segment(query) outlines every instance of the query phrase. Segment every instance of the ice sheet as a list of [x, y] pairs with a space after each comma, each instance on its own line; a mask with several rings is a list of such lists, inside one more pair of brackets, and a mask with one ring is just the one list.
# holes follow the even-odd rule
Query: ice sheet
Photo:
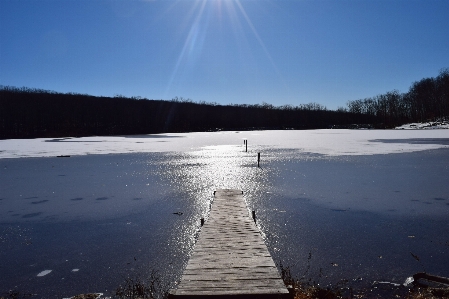
[[[384, 154], [419, 151], [449, 147], [449, 130], [337, 130], [330, 129], [324, 130], [252, 131], [198, 132], [189, 133], [121, 136], [103, 136], [72, 138], [51, 138], [0, 140], [0, 158], [39, 157], [45, 157], [65, 155], [77, 155], [146, 152], [168, 152], [173, 151], [182, 152], [195, 150], [207, 146], [243, 144], [244, 139], [248, 140], [249, 151], [255, 146], [264, 146], [270, 148], [278, 148], [295, 149], [304, 152], [334, 156], [347, 155], [363, 155]], [[407, 142], [424, 139], [428, 142]]]

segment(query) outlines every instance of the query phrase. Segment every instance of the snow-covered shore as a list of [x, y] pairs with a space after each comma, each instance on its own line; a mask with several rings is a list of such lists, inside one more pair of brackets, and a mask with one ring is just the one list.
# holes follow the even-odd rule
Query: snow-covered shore
[[443, 120], [431, 121], [433, 122], [417, 123], [411, 123], [396, 127], [395, 129], [415, 130], [416, 129], [449, 129], [449, 119], [441, 119]]

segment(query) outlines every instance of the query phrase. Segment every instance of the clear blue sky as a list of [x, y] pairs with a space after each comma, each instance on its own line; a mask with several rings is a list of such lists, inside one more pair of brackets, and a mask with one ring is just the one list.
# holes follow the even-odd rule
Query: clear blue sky
[[176, 96], [220, 104], [239, 103], [252, 104], [266, 102], [277, 106], [286, 104], [297, 105], [302, 103], [317, 102], [331, 109], [346, 105], [347, 101], [373, 96], [395, 89], [405, 93], [412, 83], [425, 77], [436, 77], [440, 70], [449, 66], [449, 0], [179, 0], [157, 0], [147, 1], [125, 0], [0, 0], [0, 85], [35, 87], [63, 92], [73, 92], [109, 96], [120, 94], [127, 96], [138, 96], [154, 99], [170, 99]]

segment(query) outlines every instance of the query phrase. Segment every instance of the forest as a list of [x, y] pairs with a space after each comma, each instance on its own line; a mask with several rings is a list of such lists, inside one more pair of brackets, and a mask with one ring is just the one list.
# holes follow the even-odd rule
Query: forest
[[377, 117], [344, 111], [330, 111], [318, 104], [312, 103], [295, 107], [291, 106], [275, 107], [266, 103], [254, 105], [225, 105], [197, 103], [181, 98], [176, 98], [170, 101], [135, 98], [128, 98], [120, 96], [112, 97], [98, 97], [71, 93], [65, 94], [44, 90], [25, 88], [1, 87], [0, 92], [0, 139], [21, 138], [109, 135], [123, 135], [207, 131], [228, 130], [279, 129], [305, 129], [328, 128], [335, 126], [345, 126], [356, 123], [375, 123]]
[[406, 93], [400, 93], [396, 90], [392, 91], [372, 97], [348, 102], [345, 110], [352, 113], [375, 116], [379, 124], [383, 124], [387, 128], [407, 123], [416, 122], [422, 122], [445, 118], [449, 117], [449, 67], [441, 70], [437, 77], [427, 78], [414, 82]]
[[117, 96], [113, 97], [102, 97], [73, 93], [62, 93], [46, 90], [23, 87], [0, 86], [0, 139], [51, 137], [148, 134], [224, 130], [297, 129], [350, 128], [390, 128], [403, 123], [421, 121], [449, 116], [449, 69], [443, 69], [436, 78], [426, 78], [412, 84], [408, 92], [402, 94], [397, 91], [388, 92], [374, 97], [347, 102], [347, 108], [340, 108], [335, 111], [316, 103], [302, 104], [298, 106], [287, 105], [276, 107], [267, 103], [251, 105], [222, 105], [211, 103], [195, 103], [189, 99], [177, 98], [170, 100], [151, 100], [146, 98]]

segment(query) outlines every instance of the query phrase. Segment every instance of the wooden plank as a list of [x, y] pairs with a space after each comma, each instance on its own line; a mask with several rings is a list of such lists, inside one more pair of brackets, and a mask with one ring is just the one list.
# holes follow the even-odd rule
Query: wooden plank
[[232, 298], [289, 298], [289, 294], [268, 251], [257, 227], [249, 214], [241, 191], [230, 189], [221, 189], [216, 191], [210, 214], [202, 229], [199, 237], [177, 289], [171, 290], [169, 297], [174, 298], [207, 298], [211, 297]]

